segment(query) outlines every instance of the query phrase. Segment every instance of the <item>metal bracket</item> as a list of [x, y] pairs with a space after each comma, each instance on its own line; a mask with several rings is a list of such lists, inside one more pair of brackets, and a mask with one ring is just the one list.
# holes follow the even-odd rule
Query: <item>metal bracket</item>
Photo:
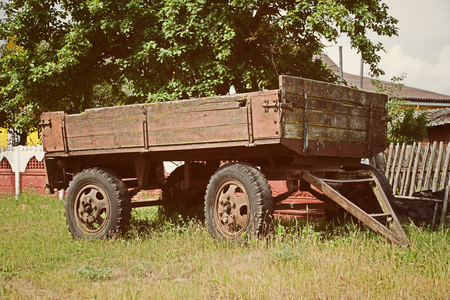
[[46, 120], [48, 121], [44, 120], [40, 120], [42, 121], [37, 125], [41, 128], [48, 126], [48, 127], [52, 128], [52, 124], [51, 119]]
[[147, 113], [146, 107], [142, 106], [141, 109], [143, 113], [143, 135], [144, 149], [146, 149], [146, 151], [149, 147], [148, 130]]
[[253, 120], [252, 113], [252, 101], [251, 99], [247, 99], [247, 115], [248, 133], [248, 144], [245, 146], [251, 147], [255, 146], [254, 140], [253, 127], [253, 123], [252, 118]]
[[308, 103], [307, 98], [308, 100], [308, 95], [306, 91], [306, 86], [304, 86], [304, 96], [305, 104], [303, 116], [303, 153], [305, 154], [307, 150], [308, 146], [308, 141], [309, 137], [308, 132]]
[[368, 132], [367, 130], [368, 138], [368, 155], [370, 159], [373, 155], [372, 152], [373, 136], [372, 138], [373, 133], [372, 129], [373, 125], [373, 103], [371, 100], [369, 107]]
[[293, 105], [291, 102], [287, 103], [280, 103], [277, 99], [277, 101], [273, 103], [269, 103], [269, 100], [265, 100], [263, 106], [265, 110], [266, 113], [268, 113], [270, 109], [274, 109], [275, 113], [276, 111], [277, 113], [278, 109], [288, 109], [292, 110], [293, 109]]
[[69, 153], [68, 141], [66, 128], [65, 115], [64, 115], [62, 116], [61, 117], [61, 130], [63, 142], [64, 151], [67, 156]]

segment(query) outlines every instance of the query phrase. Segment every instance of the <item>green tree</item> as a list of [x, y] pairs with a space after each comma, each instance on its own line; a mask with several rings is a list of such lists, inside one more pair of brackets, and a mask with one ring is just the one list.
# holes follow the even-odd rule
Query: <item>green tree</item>
[[377, 88], [377, 92], [387, 94], [389, 98], [388, 103], [388, 113], [389, 119], [387, 136], [388, 134], [388, 142], [397, 143], [404, 143], [411, 144], [415, 142], [421, 142], [427, 133], [428, 119], [428, 114], [426, 110], [415, 111], [415, 108], [408, 105], [408, 101], [404, 101], [400, 95], [400, 92], [404, 85], [402, 83], [406, 75], [404, 74], [399, 77], [394, 76], [391, 80], [391, 83], [387, 85], [383, 85], [379, 80], [372, 80], [372, 84]]
[[323, 51], [325, 41], [335, 41], [340, 34], [349, 36], [353, 47], [361, 53], [375, 75], [383, 74], [377, 66], [380, 58], [376, 53], [384, 47], [367, 39], [368, 32], [391, 36], [397, 34], [396, 19], [388, 15], [388, 7], [379, 0], [356, 1], [352, 0], [287, 0], [279, 1], [257, 0], [125, 0], [121, 1], [105, 0], [11, 0], [0, 5], [7, 15], [0, 23], [0, 40], [11, 41], [12, 47], [3, 47], [0, 62], [0, 124], [21, 131], [34, 129], [41, 111], [58, 110], [78, 112], [90, 107], [145, 101], [166, 100], [226, 94], [232, 84], [238, 92], [277, 88], [279, 73], [333, 82], [338, 78], [315, 56]]

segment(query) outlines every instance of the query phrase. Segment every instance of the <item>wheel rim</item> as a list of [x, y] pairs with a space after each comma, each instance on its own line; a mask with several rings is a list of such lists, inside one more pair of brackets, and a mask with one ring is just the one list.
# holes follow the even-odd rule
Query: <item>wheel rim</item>
[[110, 208], [107, 195], [103, 188], [95, 184], [88, 184], [81, 187], [78, 192], [75, 199], [73, 212], [78, 226], [85, 234], [93, 235], [102, 232], [106, 226], [110, 213]]
[[214, 201], [214, 221], [217, 225], [216, 227], [221, 235], [231, 238], [239, 238], [243, 232], [245, 232], [248, 226], [250, 217], [250, 209], [249, 200], [247, 192], [240, 182], [231, 179], [222, 183], [215, 194]]

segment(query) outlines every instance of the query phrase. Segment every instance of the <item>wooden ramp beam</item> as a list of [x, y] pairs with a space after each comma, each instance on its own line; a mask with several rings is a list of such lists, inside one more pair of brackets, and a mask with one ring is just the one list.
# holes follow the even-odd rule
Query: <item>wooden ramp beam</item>
[[[411, 244], [392, 209], [379, 181], [375, 176], [371, 175], [369, 179], [375, 184], [372, 187], [383, 211], [383, 214], [371, 214], [367, 213], [349, 200], [340, 193], [325, 182], [325, 180], [329, 182], [340, 182], [341, 180], [322, 179], [315, 176], [305, 170], [293, 170], [289, 172], [290, 177], [297, 177], [304, 180], [318, 189], [329, 198], [335, 202], [373, 230], [389, 240], [401, 246], [410, 246]], [[388, 217], [389, 229], [377, 220], [375, 218], [378, 217]], [[355, 179], [354, 182], [361, 182], [361, 180]], [[347, 182], [351, 182], [351, 180], [344, 180]]]

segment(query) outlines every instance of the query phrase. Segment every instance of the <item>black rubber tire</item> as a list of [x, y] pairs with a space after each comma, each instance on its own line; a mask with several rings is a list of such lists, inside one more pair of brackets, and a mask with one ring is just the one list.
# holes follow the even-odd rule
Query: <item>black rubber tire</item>
[[111, 237], [126, 230], [129, 224], [131, 216], [131, 200], [125, 185], [113, 172], [100, 168], [90, 168], [82, 171], [75, 175], [72, 181], [70, 182], [65, 201], [65, 209], [66, 221], [69, 230], [74, 238], [87, 239], [102, 239]]
[[[350, 197], [357, 206], [369, 213], [383, 213], [382, 209], [376, 197], [373, 193], [372, 189], [368, 183], [366, 183], [366, 189], [355, 196]], [[395, 199], [392, 188], [387, 179], [381, 171], [369, 165], [363, 164], [357, 167], [346, 167], [345, 169], [349, 171], [366, 170], [372, 173], [378, 180], [392, 208], [395, 212], [396, 208]], [[328, 221], [333, 221], [333, 222], [341, 225], [351, 220], [356, 223], [360, 221], [359, 220], [343, 209], [339, 207], [337, 210], [329, 211], [325, 210], [325, 215]], [[343, 190], [339, 190], [343, 195], [347, 197], [347, 193]]]
[[[389, 182], [385, 175], [378, 169], [370, 165], [362, 164], [360, 168], [369, 171], [375, 175], [379, 182], [389, 202], [389, 203], [394, 211], [395, 213], [396, 209], [395, 198], [392, 187]], [[379, 206], [378, 202], [375, 203]]]
[[[221, 240], [238, 241], [242, 241], [248, 238], [263, 237], [269, 232], [273, 221], [273, 202], [272, 191], [264, 174], [254, 167], [243, 163], [230, 163], [219, 168], [211, 178], [207, 187], [205, 198], [205, 214], [207, 227], [213, 237]], [[228, 218], [233, 221], [229, 224], [224, 223], [226, 218], [228, 223]], [[244, 205], [235, 204], [239, 201]]]

